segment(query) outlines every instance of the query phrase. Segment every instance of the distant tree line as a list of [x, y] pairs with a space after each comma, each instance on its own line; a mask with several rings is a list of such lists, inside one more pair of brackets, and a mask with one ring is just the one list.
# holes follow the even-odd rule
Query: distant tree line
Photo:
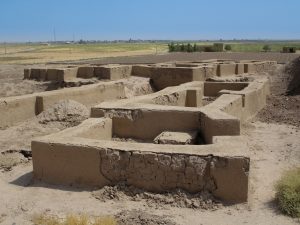
[[191, 43], [185, 44], [178, 44], [180, 43], [175, 44], [173, 41], [172, 43], [168, 44], [169, 52], [195, 52], [200, 51], [200, 46], [197, 46], [197, 44], [193, 44], [193, 46]]
[[223, 50], [223, 44], [221, 43], [216, 43], [213, 45], [197, 45], [195, 42], [194, 44], [188, 43], [176, 43], [172, 42], [168, 44], [169, 52], [216, 52], [223, 51], [224, 49], [227, 51], [231, 51], [232, 48], [231, 45], [226, 44]]

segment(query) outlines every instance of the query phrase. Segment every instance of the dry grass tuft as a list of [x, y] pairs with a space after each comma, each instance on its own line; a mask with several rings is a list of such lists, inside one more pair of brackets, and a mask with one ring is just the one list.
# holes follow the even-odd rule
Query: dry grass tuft
[[278, 201], [279, 205], [279, 207], [283, 213], [284, 213], [292, 217], [296, 217], [300, 218], [300, 168], [298, 168], [293, 170], [286, 172], [279, 182], [277, 183], [276, 190], [276, 197]]
[[86, 216], [88, 215], [69, 215], [64, 219], [60, 219], [54, 216], [47, 215], [43, 214], [39, 215], [34, 216], [32, 221], [34, 225], [117, 225], [117, 224], [116, 220], [112, 217], [109, 216], [105, 217], [95, 217], [97, 218]]

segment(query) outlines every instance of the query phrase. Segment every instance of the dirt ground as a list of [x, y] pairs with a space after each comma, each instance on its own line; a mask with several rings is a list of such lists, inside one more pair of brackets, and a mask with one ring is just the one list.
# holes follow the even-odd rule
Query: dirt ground
[[0, 97], [14, 96], [17, 95], [30, 94], [34, 92], [44, 91], [48, 88], [44, 85], [39, 83], [40, 82], [30, 81], [24, 81], [23, 78], [23, 71], [25, 67], [26, 66], [20, 65], [1, 65], [0, 68]]
[[[36, 92], [40, 92], [54, 90], [60, 88], [60, 85], [56, 83], [47, 81], [48, 82], [42, 82], [31, 80], [24, 80], [24, 69], [33, 67], [38, 68], [42, 68], [46, 67], [51, 68], [51, 66], [51, 65], [40, 64], [30, 65], [32, 64], [26, 65], [13, 65], [7, 64], [0, 66], [0, 97], [18, 96], [20, 95], [31, 94]], [[62, 67], [65, 65], [58, 65], [52, 66], [53, 67]]]
[[[72, 63], [76, 63], [80, 64], [85, 63], [104, 64], [113, 63], [124, 63], [128, 64], [139, 63], [158, 63], [172, 61], [193, 61], [211, 59], [221, 59], [244, 60], [267, 60], [276, 61], [281, 64], [286, 63], [299, 57], [300, 54], [288, 53], [264, 52], [259, 53], [255, 52], [210, 52], [200, 52], [198, 53], [166, 53], [154, 55], [152, 54], [140, 56], [133, 56], [113, 57], [109, 57], [105, 58], [88, 60], [72, 61]], [[63, 63], [69, 63], [68, 61]]]
[[[258, 117], [260, 121], [268, 123], [272, 123], [287, 124], [295, 126], [300, 128], [300, 92], [299, 94], [300, 86], [300, 60], [295, 60], [286, 66], [278, 65], [277, 70], [270, 74], [270, 79], [272, 83], [271, 88], [271, 94], [267, 100], [267, 106], [263, 110], [259, 112]], [[292, 65], [294, 69], [296, 66], [297, 70], [295, 71], [290, 71], [291, 64], [295, 64], [296, 61], [296, 65]], [[294, 78], [298, 76], [298, 81]], [[292, 84], [293, 88], [289, 90]]]
[[[57, 110], [63, 105], [67, 105], [69, 110], [76, 116], [67, 121], [62, 111], [50, 109], [39, 117], [15, 126], [0, 131], [0, 224], [11, 225], [30, 224], [34, 215], [44, 213], [61, 217], [73, 213], [82, 213], [94, 216], [109, 215], [115, 216], [120, 224], [163, 224], [171, 225], [186, 224], [209, 225], [213, 224], [220, 225], [238, 224], [281, 225], [300, 224], [299, 220], [290, 218], [281, 214], [278, 210], [274, 201], [274, 185], [284, 171], [300, 164], [300, 141], [299, 104], [300, 100], [299, 95], [286, 95], [287, 82], [281, 81], [288, 76], [284, 71], [282, 66], [278, 66], [278, 70], [271, 74], [271, 86], [272, 93], [268, 100], [268, 106], [255, 118], [242, 126], [242, 136], [250, 150], [251, 164], [249, 200], [247, 204], [231, 205], [223, 205], [206, 195], [192, 196], [179, 190], [177, 192], [160, 195], [145, 192], [120, 185], [116, 187], [106, 187], [100, 190], [90, 189], [81, 189], [70, 187], [49, 185], [32, 180], [32, 164], [30, 150], [30, 141], [33, 137], [48, 134], [78, 124], [87, 115], [83, 106], [73, 102], [61, 102], [55, 106]], [[0, 86], [2, 82], [1, 78], [12, 76], [12, 74], [3, 72], [0, 65]], [[21, 69], [16, 65], [16, 70]], [[17, 74], [14, 79], [19, 79]], [[61, 112], [56, 114], [52, 112]]]

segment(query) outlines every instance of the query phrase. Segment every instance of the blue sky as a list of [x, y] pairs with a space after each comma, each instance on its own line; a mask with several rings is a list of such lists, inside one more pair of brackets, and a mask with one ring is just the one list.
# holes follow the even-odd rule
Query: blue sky
[[300, 0], [171, 0], [54, 0], [0, 0], [0, 42], [25, 41], [46, 41], [54, 39], [53, 31], [55, 28], [56, 40], [72, 40], [74, 35], [76, 40], [83, 39], [108, 40], [121, 39], [232, 39], [300, 39]]

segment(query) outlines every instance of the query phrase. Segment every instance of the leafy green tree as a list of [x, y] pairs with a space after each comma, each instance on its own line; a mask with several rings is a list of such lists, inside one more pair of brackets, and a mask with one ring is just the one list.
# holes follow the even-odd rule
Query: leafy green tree
[[231, 51], [232, 50], [232, 46], [228, 44], [226, 45], [225, 46], [225, 50], [227, 51]]
[[189, 42], [187, 45], [187, 52], [193, 52], [193, 49], [191, 44]]
[[175, 51], [178, 52], [179, 52], [181, 47], [178, 42], [175, 47]]
[[182, 44], [180, 46], [180, 51], [183, 52], [185, 51], [185, 46], [186, 45]]
[[196, 43], [194, 43], [193, 48], [193, 52], [196, 52], [197, 51], [197, 47]]
[[175, 50], [175, 45], [173, 41], [171, 44], [168, 44], [169, 50], [169, 52], [174, 52]]
[[263, 48], [264, 51], [267, 52], [271, 51], [271, 47], [268, 45], [264, 45]]

